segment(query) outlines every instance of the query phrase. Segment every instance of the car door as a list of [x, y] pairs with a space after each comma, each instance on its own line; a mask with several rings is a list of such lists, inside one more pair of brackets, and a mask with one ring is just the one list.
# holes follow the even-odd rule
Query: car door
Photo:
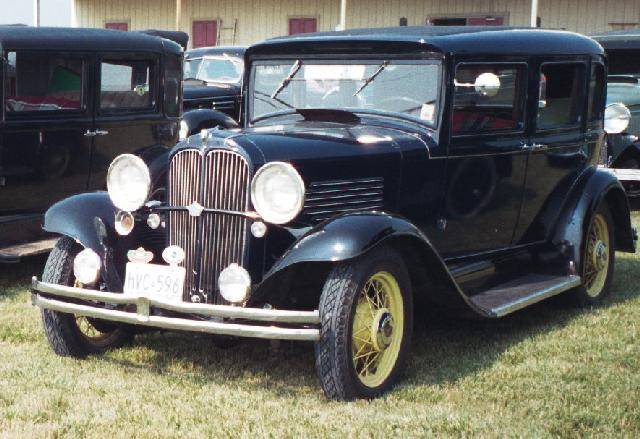
[[93, 129], [92, 102], [91, 95], [87, 93], [87, 86], [91, 81], [91, 55], [66, 51], [54, 51], [14, 50], [10, 49], [5, 51], [3, 98], [2, 102], [4, 114], [0, 136], [0, 235], [0, 247], [30, 239], [41, 232], [41, 218], [46, 209], [57, 201], [87, 189], [92, 140], [84, 134]]
[[527, 64], [525, 59], [505, 63], [494, 63], [480, 62], [460, 63], [456, 66], [451, 127], [451, 139], [448, 153], [442, 224], [445, 230], [440, 238], [442, 252], [448, 257], [509, 247], [518, 219], [525, 176], [527, 153], [525, 147], [525, 107], [527, 91]]
[[159, 54], [103, 54], [98, 57], [97, 72], [99, 78], [96, 96], [96, 104], [94, 142], [94, 152], [92, 160], [90, 185], [91, 189], [100, 189], [105, 187], [106, 173], [111, 162], [116, 156], [125, 153], [141, 154], [146, 148], [164, 143], [168, 145], [172, 143], [173, 135], [164, 131], [176, 131], [175, 127], [168, 127], [162, 112], [160, 88]]
[[530, 136], [528, 143], [529, 157], [521, 217], [516, 234], [516, 240], [521, 243], [530, 243], [542, 241], [547, 237], [549, 227], [570, 187], [586, 164], [590, 148], [596, 148], [597, 137], [588, 139], [585, 127], [587, 92], [587, 75], [588, 59], [579, 57], [567, 59], [549, 58], [538, 58], [534, 80], [535, 84], [532, 94], [531, 112], [532, 116]]

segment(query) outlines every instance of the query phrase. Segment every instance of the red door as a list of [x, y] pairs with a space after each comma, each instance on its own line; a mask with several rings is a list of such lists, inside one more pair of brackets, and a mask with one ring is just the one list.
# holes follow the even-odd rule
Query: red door
[[295, 34], [317, 32], [317, 18], [289, 18], [289, 35], [293, 35]]
[[217, 41], [217, 21], [193, 21], [193, 46], [194, 48], [211, 46], [215, 46]]
[[498, 16], [485, 16], [483, 17], [469, 17], [467, 20], [467, 25], [472, 26], [500, 26], [504, 24], [504, 17]]
[[105, 24], [105, 28], [108, 29], [124, 31], [128, 31], [128, 23], [126, 22], [109, 22]]

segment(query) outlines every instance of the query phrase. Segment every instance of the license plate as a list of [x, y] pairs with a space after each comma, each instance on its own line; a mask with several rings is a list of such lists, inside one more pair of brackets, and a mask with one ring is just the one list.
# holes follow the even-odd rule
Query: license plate
[[124, 294], [142, 295], [150, 298], [159, 299], [163, 299], [177, 302], [182, 301], [183, 287], [185, 279], [186, 271], [184, 267], [158, 265], [152, 264], [129, 262], [126, 266], [126, 272], [124, 288]]

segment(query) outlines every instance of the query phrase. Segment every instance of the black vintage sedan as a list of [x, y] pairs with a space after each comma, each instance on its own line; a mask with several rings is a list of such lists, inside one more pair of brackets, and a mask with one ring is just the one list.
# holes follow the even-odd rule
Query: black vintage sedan
[[37, 28], [21, 26], [0, 26], [0, 48], [3, 66], [0, 70], [0, 248], [0, 262], [16, 262], [20, 257], [50, 250], [55, 241], [41, 230], [43, 214], [52, 204], [78, 192], [104, 188], [108, 166], [115, 157], [123, 153], [135, 153], [150, 158], [165, 153], [177, 142], [181, 108], [182, 48], [174, 42], [137, 32], [129, 33], [97, 29]]
[[240, 106], [241, 82], [244, 71], [244, 59], [245, 47], [228, 47], [218, 46], [193, 49], [185, 52], [184, 73], [184, 110], [201, 109], [213, 109], [224, 113], [238, 121]]
[[79, 195], [56, 204], [46, 215], [45, 229], [63, 235], [50, 257], [41, 280], [33, 279], [33, 303], [40, 307], [46, 335], [55, 353], [80, 357], [118, 345], [132, 336], [132, 325], [209, 333], [220, 343], [222, 336], [314, 341], [317, 374], [326, 396], [337, 399], [374, 396], [393, 385], [409, 352], [414, 316], [431, 309], [457, 316], [497, 319], [557, 294], [582, 305], [598, 304], [610, 291], [616, 251], [634, 252], [636, 239], [624, 190], [613, 174], [597, 167], [604, 134], [605, 64], [603, 49], [591, 39], [568, 32], [512, 29], [403, 27], [305, 35], [268, 40], [247, 50], [242, 129], [207, 129], [176, 146], [167, 165], [166, 199], [153, 197], [155, 171], [138, 157], [123, 154], [112, 162], [107, 179], [108, 192]]

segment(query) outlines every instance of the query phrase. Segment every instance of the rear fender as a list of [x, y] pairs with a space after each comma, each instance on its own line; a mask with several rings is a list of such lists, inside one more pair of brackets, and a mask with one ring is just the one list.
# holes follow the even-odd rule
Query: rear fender
[[391, 245], [403, 255], [412, 276], [412, 280], [416, 280], [425, 275], [429, 278], [430, 287], [425, 293], [428, 299], [452, 309], [468, 311], [470, 307], [475, 312], [484, 316], [486, 314], [470, 302], [458, 286], [443, 260], [426, 236], [414, 225], [404, 218], [384, 213], [361, 213], [344, 215], [316, 226], [296, 241], [264, 277], [265, 282], [287, 269], [301, 264], [346, 262], [366, 255], [369, 251], [383, 244]]
[[636, 249], [636, 233], [631, 224], [629, 204], [624, 190], [618, 179], [609, 171], [597, 168], [585, 175], [582, 179], [574, 188], [559, 218], [553, 237], [553, 242], [557, 244], [570, 243], [573, 247], [573, 259], [577, 267], [581, 267], [584, 241], [584, 231], [590, 222], [593, 215], [602, 203], [607, 203], [614, 221], [616, 251], [635, 253]]

